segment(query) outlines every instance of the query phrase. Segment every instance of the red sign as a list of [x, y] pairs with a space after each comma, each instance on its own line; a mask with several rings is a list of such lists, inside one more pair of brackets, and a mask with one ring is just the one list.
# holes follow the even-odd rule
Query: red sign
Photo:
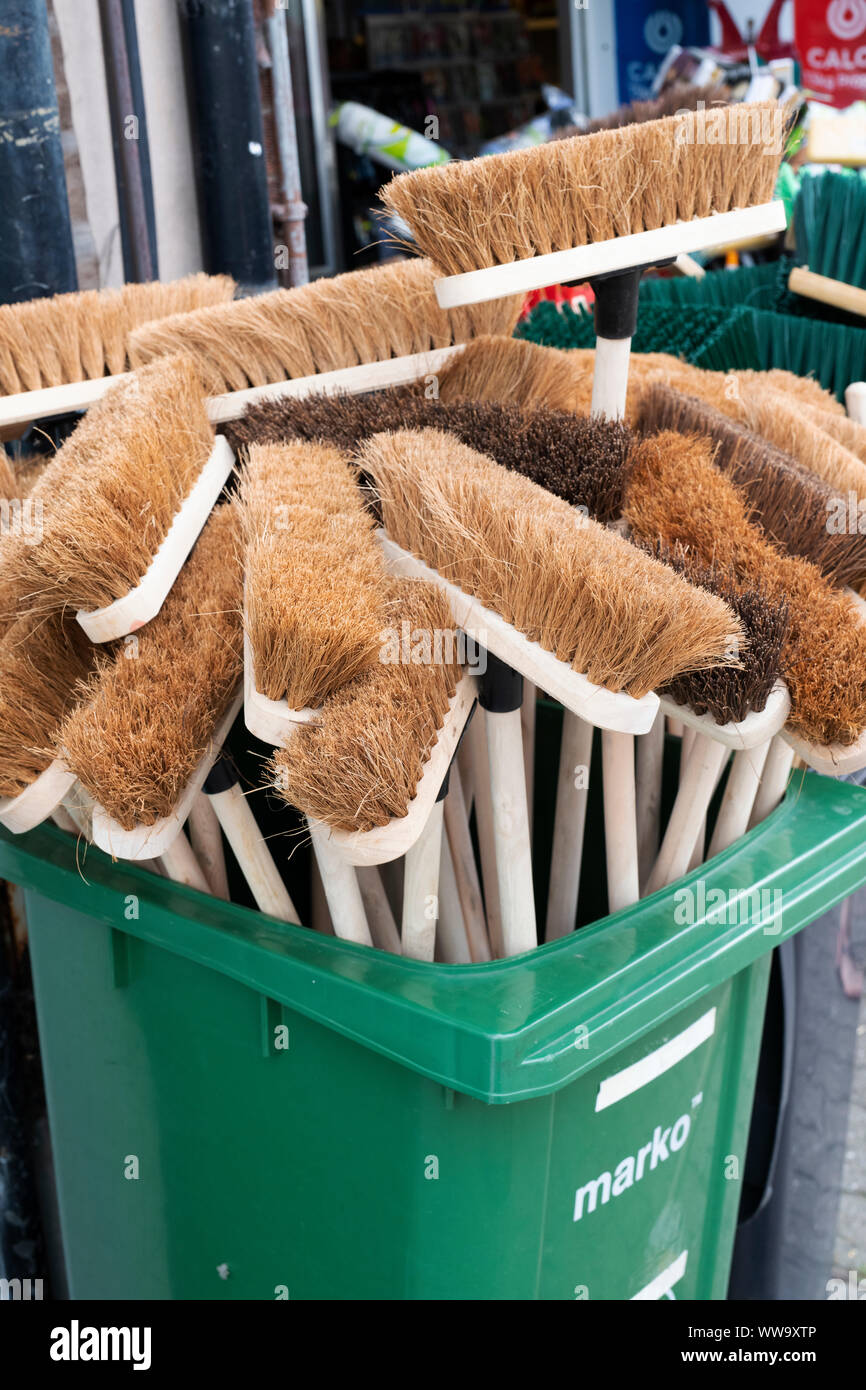
[[803, 85], [826, 97], [834, 106], [843, 107], [866, 97], [866, 0], [795, 0], [795, 43], [801, 64]]

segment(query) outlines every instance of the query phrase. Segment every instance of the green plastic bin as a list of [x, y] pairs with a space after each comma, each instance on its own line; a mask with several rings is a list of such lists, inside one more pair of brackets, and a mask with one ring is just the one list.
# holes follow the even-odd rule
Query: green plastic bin
[[[770, 818], [736, 846], [671, 889], [526, 956], [473, 968], [411, 962], [288, 927], [89, 852], [84, 881], [75, 866], [69, 837], [51, 827], [0, 841], [0, 874], [24, 886], [65, 1252], [71, 1297], [205, 1299], [601, 1299], [724, 1298], [739, 1200], [771, 949], [866, 881], [866, 791], [809, 775]], [[718, 889], [725, 894], [724, 921], [710, 918]]]

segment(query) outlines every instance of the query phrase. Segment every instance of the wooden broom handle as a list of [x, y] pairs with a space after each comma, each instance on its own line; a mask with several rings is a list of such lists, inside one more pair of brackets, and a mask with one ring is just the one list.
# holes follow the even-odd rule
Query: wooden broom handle
[[[557, 939], [574, 930], [577, 910], [588, 793], [588, 777], [592, 752], [593, 726], [568, 710], [564, 711], [557, 784], [553, 839], [545, 936], [545, 942]], [[586, 778], [577, 778], [578, 769], [585, 769]]]
[[848, 284], [813, 272], [805, 267], [795, 267], [790, 272], [788, 286], [790, 291], [856, 315], [866, 316], [866, 290]]
[[299, 923], [300, 919], [241, 787], [236, 781], [222, 790], [207, 792], [216, 815], [260, 911], [285, 922]]
[[434, 805], [422, 833], [405, 855], [404, 887], [401, 936], [402, 954], [409, 958], [428, 961], [434, 960], [436, 925], [439, 914], [439, 886], [444, 808], [442, 800], [438, 800]]
[[762, 821], [777, 807], [785, 794], [795, 754], [794, 749], [778, 734], [771, 742], [760, 783], [749, 820], [749, 830]]
[[537, 947], [537, 935], [525, 771], [522, 746], [521, 713], [519, 708], [503, 713], [485, 711], [489, 768], [495, 842], [496, 867], [505, 956], [512, 956]]
[[211, 887], [212, 895], [228, 902], [230, 897], [220, 823], [209, 798], [203, 793], [198, 793], [191, 808], [187, 823], [190, 841], [195, 854]]
[[735, 755], [708, 851], [708, 858], [712, 858], [727, 848], [746, 833], [772, 740], [754, 748], [739, 750]]
[[660, 840], [660, 826], [665, 740], [665, 714], [660, 710], [649, 733], [637, 737], [636, 804], [636, 813], [638, 836], [639, 875], [641, 884], [646, 882], [658, 852]]
[[401, 945], [400, 936], [378, 866], [363, 866], [355, 869], [363, 903], [374, 944], [378, 949], [385, 950], [397, 955], [401, 954]]
[[345, 858], [328, 833], [327, 826], [312, 831], [312, 843], [335, 934], [340, 939], [352, 941], [369, 946], [373, 944], [354, 867]]
[[672, 883], [686, 873], [705, 816], [717, 783], [718, 775], [730, 751], [725, 745], [700, 734], [696, 736], [696, 741], [689, 757], [660, 850], [646, 885], [646, 893], [650, 894]]
[[614, 913], [638, 901], [639, 888], [634, 751], [634, 735], [602, 730], [603, 794], [609, 912]]
[[176, 883], [187, 885], [207, 895], [211, 895], [211, 888], [192, 849], [184, 831], [180, 829], [169, 846], [163, 850], [159, 858], [167, 876]]

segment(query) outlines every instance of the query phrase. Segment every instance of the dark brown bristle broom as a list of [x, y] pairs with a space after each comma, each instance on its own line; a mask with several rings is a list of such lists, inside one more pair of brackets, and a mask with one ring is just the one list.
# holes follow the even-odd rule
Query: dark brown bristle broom
[[790, 625], [782, 648], [781, 667], [791, 698], [791, 712], [782, 738], [815, 766], [842, 771], [863, 765], [866, 722], [866, 629], [853, 598], [830, 585], [809, 561], [781, 553], [750, 520], [748, 507], [739, 489], [712, 464], [712, 445], [705, 438], [666, 434], [648, 438], [636, 449], [627, 492], [625, 514], [632, 532], [648, 543], [673, 546], [679, 541], [701, 565], [722, 567], [732, 583], [743, 590], [759, 583], [765, 596], [787, 603]]

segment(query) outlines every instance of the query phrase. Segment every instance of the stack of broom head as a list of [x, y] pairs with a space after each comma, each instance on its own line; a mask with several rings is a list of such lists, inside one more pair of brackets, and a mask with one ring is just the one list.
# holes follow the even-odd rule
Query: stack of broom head
[[140, 365], [179, 351], [193, 356], [210, 394], [259, 386], [451, 346], [483, 334], [510, 334], [520, 311], [520, 297], [448, 312], [438, 307], [433, 288], [435, 274], [429, 261], [413, 259], [350, 272], [291, 290], [283, 290], [206, 309], [144, 327], [132, 336], [130, 351], [133, 364]]

